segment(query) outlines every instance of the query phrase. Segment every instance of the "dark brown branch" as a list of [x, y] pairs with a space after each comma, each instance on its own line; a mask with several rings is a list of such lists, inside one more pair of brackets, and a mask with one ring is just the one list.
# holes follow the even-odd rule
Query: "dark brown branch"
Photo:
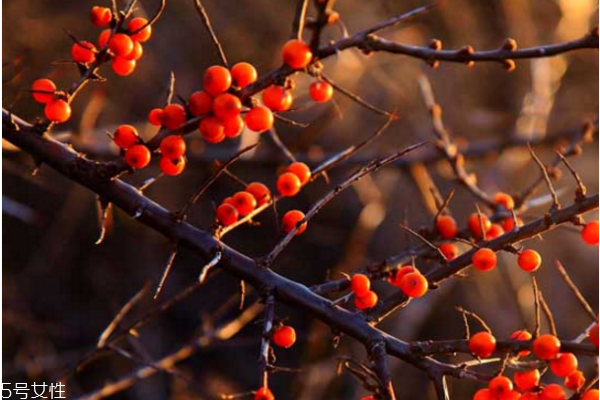
[[534, 151], [530, 144], [528, 147], [531, 156], [540, 169], [543, 175], [544, 179], [551, 194], [553, 203], [552, 206], [552, 210], [560, 209], [560, 203], [552, 182], [548, 173], [548, 169], [539, 158]]
[[376, 374], [380, 385], [381, 393], [383, 400], [396, 400], [395, 394], [387, 360], [387, 356], [384, 342], [376, 342], [370, 347], [369, 352], [374, 364], [374, 371]]
[[385, 116], [391, 119], [395, 114], [379, 108], [371, 104], [365, 100], [361, 97], [340, 86], [329, 78], [325, 74], [321, 73], [320, 76], [324, 81], [328, 83], [337, 91], [363, 107], [377, 114]]
[[590, 317], [592, 321], [597, 321], [597, 316], [592, 308], [578, 288], [572, 280], [563, 265], [559, 260], [556, 260], [556, 265], [559, 273], [571, 291], [572, 291], [579, 303]]

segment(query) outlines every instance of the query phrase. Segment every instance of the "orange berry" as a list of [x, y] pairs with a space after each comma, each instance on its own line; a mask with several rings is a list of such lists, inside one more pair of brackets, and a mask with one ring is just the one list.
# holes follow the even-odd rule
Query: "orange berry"
[[201, 91], [196, 91], [189, 97], [188, 102], [188, 108], [191, 114], [195, 116], [201, 116], [209, 114], [212, 110], [213, 106], [213, 98], [205, 92]]
[[109, 40], [113, 32], [109, 29], [105, 29], [99, 34], [98, 38], [98, 42], [99, 48], [103, 49], [108, 43]]
[[587, 391], [586, 391], [582, 397], [581, 400], [599, 400], [599, 391], [596, 389], [592, 389]]
[[275, 400], [275, 398], [270, 389], [269, 389], [265, 387], [258, 389], [254, 394], [254, 400]]
[[294, 162], [287, 167], [286, 171], [292, 173], [297, 176], [300, 180], [301, 184], [304, 185], [310, 181], [311, 175], [311, 171], [309, 167], [305, 164], [301, 162]]
[[557, 384], [550, 384], [543, 389], [540, 394], [540, 400], [566, 400], [566, 394], [563, 388]]
[[231, 69], [231, 73], [232, 79], [235, 85], [240, 88], [243, 88], [250, 84], [254, 83], [257, 79], [258, 75], [256, 69], [250, 64], [246, 62], [241, 62], [234, 65]]
[[574, 354], [570, 353], [559, 353], [557, 358], [551, 361], [550, 366], [551, 370], [557, 377], [561, 377], [565, 378], [571, 374], [577, 371], [578, 366], [578, 362], [577, 358]]
[[591, 342], [597, 347], [599, 346], [599, 337], [598, 332], [599, 334], [599, 327], [597, 323], [588, 333], [588, 337]]
[[53, 81], [49, 79], [42, 78], [37, 80], [33, 82], [31, 89], [34, 100], [40, 103], [46, 104], [53, 100], [55, 92], [57, 88]]
[[177, 135], [171, 135], [166, 137], [161, 141], [160, 146], [161, 155], [168, 158], [172, 159], [176, 159], [183, 156], [186, 151], [186, 145], [185, 141], [181, 136]]
[[133, 40], [143, 43], [150, 39], [152, 32], [152, 26], [148, 24], [148, 20], [141, 17], [137, 17], [130, 20], [127, 26], [127, 28]]
[[356, 296], [361, 297], [366, 295], [370, 292], [371, 284], [369, 277], [363, 274], [354, 274], [350, 280], [350, 289]]
[[132, 52], [128, 55], [124, 57], [125, 59], [129, 60], [133, 60], [137, 61], [138, 60], [142, 57], [143, 53], [143, 49], [142, 45], [138, 42], [134, 40], [134, 46]]
[[452, 261], [458, 257], [459, 253], [457, 246], [452, 243], [444, 243], [439, 246], [440, 250], [445, 257], [448, 261]]
[[[516, 331], [511, 335], [511, 339], [517, 341], [528, 341], [532, 339], [532, 334], [526, 330], [519, 330], [517, 331]], [[530, 351], [523, 351], [519, 353], [519, 356], [523, 357], [527, 357], [530, 353]]]
[[226, 137], [230, 138], [234, 138], [240, 136], [243, 131], [245, 126], [244, 121], [242, 117], [238, 115], [239, 116], [224, 119], [221, 121], [224, 127], [224, 133]]
[[216, 212], [216, 216], [217, 220], [221, 225], [226, 227], [232, 225], [237, 222], [239, 218], [239, 214], [237, 209], [232, 205], [227, 203], [223, 203], [217, 208]]
[[182, 173], [186, 166], [186, 162], [185, 158], [181, 156], [176, 158], [169, 158], [162, 156], [159, 162], [159, 167], [164, 174], [168, 176], [176, 176]]
[[436, 221], [436, 229], [438, 233], [442, 238], [447, 239], [453, 239], [456, 235], [458, 231], [457, 223], [454, 218], [448, 215], [440, 215]]
[[224, 67], [220, 66], [212, 66], [206, 70], [203, 79], [204, 91], [212, 96], [216, 96], [229, 90], [232, 80], [230, 72]]
[[148, 166], [151, 160], [151, 153], [149, 149], [144, 145], [140, 144], [136, 144], [127, 149], [125, 153], [125, 160], [127, 164], [131, 167], [135, 169], [140, 169], [144, 168]]
[[163, 113], [163, 109], [157, 108], [155, 108], [150, 111], [148, 115], [148, 119], [149, 123], [155, 126], [160, 126], [162, 125]]
[[497, 262], [497, 258], [496, 253], [492, 250], [488, 248], [481, 248], [474, 253], [472, 259], [472, 263], [475, 268], [481, 271], [486, 272], [490, 271], [496, 267]]
[[496, 348], [496, 340], [493, 335], [486, 331], [482, 331], [472, 335], [469, 341], [469, 349], [471, 353], [475, 356], [479, 358], [486, 358], [492, 355]]
[[82, 63], [86, 64], [94, 62], [96, 58], [96, 53], [95, 55], [96, 50], [95, 46], [91, 43], [86, 41], [79, 41], [81, 42], [74, 43], [71, 49], [71, 54], [74, 61], [78, 63]]
[[127, 76], [131, 74], [135, 70], [136, 64], [136, 60], [130, 60], [124, 57], [116, 57], [112, 60], [111, 67], [114, 73], [120, 76]]
[[514, 379], [516, 386], [520, 389], [524, 391], [529, 391], [539, 386], [541, 376], [539, 370], [534, 369], [527, 371], [517, 371], [514, 375]]
[[542, 259], [539, 253], [535, 251], [530, 249], [526, 249], [520, 253], [518, 259], [518, 263], [521, 269], [527, 272], [533, 272], [537, 270], [541, 265]]
[[534, 340], [533, 347], [533, 352], [539, 359], [546, 360], [551, 360], [555, 359], [558, 355], [560, 351], [561, 345], [560, 340], [556, 337], [550, 334], [546, 334], [540, 336]]
[[[283, 232], [287, 234], [296, 228], [297, 224], [305, 218], [305, 214], [300, 211], [296, 210], [291, 210], [284, 215], [282, 219], [282, 228]], [[301, 235], [305, 231], [307, 227], [307, 223], [305, 222], [300, 225], [297, 230], [295, 234], [296, 236]]]
[[271, 194], [269, 188], [265, 185], [259, 182], [252, 182], [246, 187], [246, 191], [253, 195], [257, 202], [257, 206], [259, 207], [271, 201]]
[[133, 50], [134, 44], [133, 46], [133, 41], [128, 35], [121, 33], [115, 33], [109, 40], [108, 45], [109, 43], [109, 48], [114, 55], [118, 57], [124, 57], [130, 54]]
[[496, 193], [494, 197], [494, 201], [497, 205], [501, 206], [506, 210], [510, 211], [510, 210], [514, 209], [515, 203], [513, 198], [509, 195], [505, 193], [499, 192], [500, 193]]
[[[513, 230], [515, 228], [514, 219], [511, 217], [504, 219], [501, 223], [501, 225], [505, 232], [509, 232]], [[518, 227], [522, 227], [524, 225], [523, 220], [519, 217], [517, 217], [517, 225]]]
[[240, 99], [238, 97], [228, 93], [224, 93], [215, 97], [212, 104], [212, 110], [216, 116], [222, 119], [231, 118], [238, 116], [241, 112], [242, 106]]
[[178, 104], [169, 104], [163, 109], [162, 120], [163, 124], [167, 129], [172, 130], [178, 130], [185, 123], [187, 118], [185, 109], [182, 105]]
[[252, 194], [244, 191], [236, 193], [232, 198], [233, 200], [233, 204], [236, 208], [240, 216], [245, 216], [249, 214], [254, 211], [257, 205], [256, 200]]
[[321, 81], [317, 81], [312, 83], [309, 88], [309, 94], [312, 100], [319, 103], [323, 103], [329, 101], [333, 95], [333, 87], [329, 83]]
[[569, 389], [576, 392], [580, 391], [583, 387], [585, 385], [586, 379], [584, 375], [581, 371], [576, 371], [568, 375], [565, 379], [565, 386]]
[[295, 344], [296, 340], [296, 333], [293, 327], [287, 326], [282, 326], [274, 331], [272, 338], [275, 345], [282, 348], [290, 348]]
[[590, 245], [599, 245], [599, 221], [594, 221], [585, 225], [583, 229], [581, 234], [584, 242]]
[[302, 69], [309, 65], [311, 61], [313, 56], [309, 46], [301, 40], [297, 39], [292, 39], [285, 43], [282, 49], [282, 56], [283, 62], [293, 69]]
[[139, 136], [138, 132], [136, 128], [130, 125], [125, 124], [118, 127], [113, 134], [113, 140], [118, 147], [122, 149], [127, 149], [134, 145], [138, 142]]
[[281, 86], [273, 85], [264, 90], [262, 93], [262, 101], [266, 107], [273, 111], [280, 112], [288, 111], [291, 107], [293, 102], [293, 97], [290, 91]]
[[492, 395], [493, 396], [499, 399], [503, 398], [505, 396], [513, 391], [513, 385], [512, 381], [508, 378], [504, 376], [497, 376], [492, 379], [489, 383], [488, 387]]
[[492, 240], [497, 238], [501, 236], [505, 233], [503, 228], [500, 225], [493, 223], [490, 229], [486, 234], [486, 239], [488, 240]]
[[415, 267], [411, 266], [403, 266], [399, 268], [398, 268], [391, 282], [395, 287], [401, 288], [401, 284], [402, 278], [406, 275], [414, 272], [418, 272]]
[[68, 102], [61, 99], [53, 99], [46, 104], [44, 111], [46, 118], [51, 121], [57, 123], [61, 123], [65, 122], [70, 119], [71, 113], [71, 108]]
[[225, 139], [224, 126], [221, 120], [215, 117], [206, 117], [200, 122], [199, 129], [203, 139], [210, 143], [218, 143]]
[[369, 291], [363, 296], [355, 296], [354, 301], [355, 307], [359, 310], [363, 310], [372, 308], [377, 304], [379, 299], [377, 294], [373, 291]]
[[294, 173], [287, 172], [279, 176], [277, 182], [277, 186], [279, 193], [283, 196], [290, 197], [294, 196], [299, 193], [302, 185], [300, 179]]
[[429, 288], [429, 284], [427, 280], [421, 273], [417, 272], [407, 273], [401, 280], [400, 283], [400, 287], [403, 292], [407, 296], [411, 298], [418, 298], [422, 297], [427, 293]]
[[90, 17], [92, 24], [98, 27], [102, 27], [110, 23], [112, 19], [112, 14], [110, 9], [106, 7], [95, 6], [91, 8]]
[[476, 238], [483, 238], [482, 227], [485, 233], [486, 233], [490, 230], [492, 226], [491, 222], [487, 216], [483, 214], [479, 215], [478, 213], [474, 213], [469, 216], [467, 223], [468, 227], [472, 233]]
[[268, 130], [272, 127], [274, 122], [274, 118], [272, 113], [267, 107], [257, 106], [248, 111], [245, 116], [244, 121], [246, 125], [250, 130], [261, 133]]

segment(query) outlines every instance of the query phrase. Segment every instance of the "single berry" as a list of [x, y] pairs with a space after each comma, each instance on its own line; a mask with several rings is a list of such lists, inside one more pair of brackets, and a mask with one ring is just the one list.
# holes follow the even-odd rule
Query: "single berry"
[[254, 400], [275, 400], [275, 398], [270, 389], [269, 389], [265, 387], [258, 389], [254, 394]]
[[124, 57], [116, 57], [112, 60], [111, 67], [114, 73], [120, 76], [127, 76], [131, 74], [135, 70], [136, 64], [136, 60], [130, 60]]
[[397, 269], [396, 273], [393, 277], [391, 283], [395, 286], [401, 289], [401, 285], [402, 279], [405, 275], [416, 272], [418, 272], [415, 267], [411, 266], [402, 266]]
[[476, 392], [473, 398], [473, 400], [494, 400], [494, 398], [491, 393], [489, 389], [485, 388], [487, 389], [481, 389]]
[[127, 27], [132, 40], [143, 43], [150, 39], [152, 32], [152, 26], [148, 24], [148, 20], [141, 17], [137, 17], [130, 20]]
[[71, 54], [74, 61], [78, 63], [88, 64], [94, 62], [96, 58], [96, 48], [92, 43], [85, 41], [80, 42], [74, 43], [71, 49]]
[[193, 116], [203, 116], [208, 114], [212, 111], [213, 105], [213, 98], [205, 92], [201, 91], [196, 91], [189, 97], [188, 102], [188, 108], [190, 112]]
[[469, 349], [471, 353], [475, 356], [479, 358], [486, 358], [491, 356], [494, 352], [496, 348], [496, 340], [494, 336], [490, 333], [486, 331], [482, 331], [475, 334], [470, 337], [469, 342]]
[[566, 394], [564, 390], [560, 385], [556, 384], [551, 384], [544, 387], [540, 393], [540, 400], [566, 400]]
[[363, 274], [356, 274], [351, 277], [350, 282], [350, 289], [356, 296], [360, 297], [365, 296], [369, 292], [371, 287], [371, 283], [369, 277]]
[[560, 351], [561, 345], [560, 340], [555, 336], [549, 334], [545, 334], [540, 336], [534, 340], [533, 347], [533, 352], [539, 359], [546, 360], [551, 360], [555, 359], [558, 355]]
[[272, 85], [264, 90], [262, 93], [262, 100], [265, 106], [271, 110], [277, 112], [283, 112], [288, 110], [291, 108], [293, 101], [293, 97], [290, 91], [285, 89], [283, 86]]
[[513, 391], [513, 385], [512, 381], [508, 378], [504, 376], [497, 376], [492, 379], [489, 383], [488, 387], [492, 395], [499, 399], [503, 398], [505, 396]]
[[427, 279], [419, 272], [414, 272], [407, 274], [400, 280], [400, 287], [403, 292], [407, 296], [411, 298], [419, 298], [424, 296], [428, 292], [429, 286]]
[[34, 81], [31, 88], [33, 97], [35, 101], [45, 104], [48, 103], [54, 99], [54, 93], [57, 89], [56, 86], [52, 80], [44, 78]]
[[259, 207], [270, 202], [271, 200], [271, 194], [269, 188], [265, 185], [259, 182], [252, 182], [246, 187], [246, 191], [253, 195], [257, 202], [257, 206]]
[[[501, 222], [501, 225], [505, 232], [509, 232], [515, 229], [515, 223], [514, 218], [510, 217], [505, 219]], [[524, 225], [523, 220], [519, 217], [517, 217], [517, 227], [521, 227]]]
[[231, 69], [231, 76], [234, 83], [238, 88], [243, 88], [250, 84], [254, 83], [257, 79], [258, 75], [256, 69], [250, 64], [246, 62], [241, 62], [234, 65]]
[[[487, 216], [483, 214], [479, 215], [479, 213], [474, 213], [470, 215], [467, 221], [468, 228], [476, 238], [482, 238], [484, 232], [486, 233], [490, 230], [492, 226], [491, 222]], [[484, 229], [482, 233], [482, 228]]]
[[176, 130], [180, 129], [185, 122], [187, 118], [185, 109], [182, 105], [178, 104], [168, 104], [163, 110], [162, 120], [163, 124], [167, 129], [172, 130]]
[[[513, 333], [510, 337], [512, 340], [519, 341], [528, 341], [532, 339], [532, 334], [526, 330], [518, 330]], [[521, 351], [519, 354], [520, 357], [527, 357], [530, 353], [530, 351]]]
[[585, 385], [586, 379], [582, 371], [575, 371], [565, 378], [565, 386], [569, 389], [576, 392], [580, 391], [583, 387]]
[[125, 153], [125, 160], [127, 164], [131, 167], [135, 169], [140, 169], [144, 168], [150, 164], [151, 158], [151, 153], [149, 149], [144, 145], [140, 144], [136, 144], [127, 149]]
[[286, 171], [292, 173], [298, 177], [302, 185], [308, 183], [311, 177], [311, 171], [309, 167], [305, 164], [301, 162], [294, 162], [287, 167]]
[[239, 218], [239, 214], [236, 208], [232, 205], [227, 203], [223, 203], [217, 208], [216, 212], [216, 216], [217, 220], [222, 226], [226, 227], [232, 225], [237, 222]]
[[275, 345], [282, 348], [286, 348], [286, 349], [291, 347], [295, 344], [296, 340], [296, 333], [293, 327], [287, 326], [282, 326], [274, 331], [272, 338]]
[[171, 159], [175, 159], [181, 157], [185, 154], [186, 150], [186, 145], [185, 141], [181, 136], [177, 135], [171, 135], [166, 137], [161, 141], [160, 146], [161, 155]]
[[243, 118], [239, 115], [234, 117], [222, 119], [221, 121], [224, 127], [224, 133], [226, 137], [230, 138], [234, 138], [240, 136], [243, 131], [245, 126]]
[[535, 369], [527, 371], [517, 371], [514, 375], [514, 379], [516, 386], [520, 389], [524, 391], [529, 391], [534, 389], [539, 386], [541, 376], [539, 370]]
[[328, 82], [318, 81], [311, 84], [309, 88], [309, 94], [312, 100], [319, 103], [323, 103], [329, 101], [333, 95], [333, 88]]
[[577, 371], [578, 367], [578, 359], [574, 354], [570, 353], [559, 353], [557, 358], [551, 361], [550, 366], [551, 370], [557, 377], [561, 377], [565, 378], [571, 374]]
[[134, 145], [138, 142], [139, 136], [138, 132], [136, 128], [130, 125], [120, 125], [113, 134], [113, 140], [118, 147], [122, 149], [127, 149]]
[[162, 126], [163, 113], [163, 109], [157, 108], [155, 108], [150, 111], [148, 115], [148, 119], [149, 123], [155, 126]]
[[596, 389], [592, 389], [585, 392], [582, 397], [581, 400], [599, 400], [599, 391]]
[[96, 27], [101, 27], [105, 26], [111, 22], [112, 18], [112, 14], [110, 9], [106, 7], [94, 6], [91, 10], [90, 15], [90, 19], [93, 25], [98, 26]]
[[128, 35], [121, 33], [115, 33], [109, 40], [108, 45], [109, 43], [109, 48], [114, 55], [118, 57], [124, 57], [130, 54], [133, 50], [134, 44], [133, 46], [133, 41]]
[[496, 253], [492, 250], [488, 248], [481, 248], [474, 253], [472, 259], [472, 263], [475, 268], [481, 271], [486, 272], [490, 271], [496, 267], [497, 262], [497, 258]]
[[489, 240], [493, 240], [501, 236], [505, 233], [504, 230], [501, 225], [494, 223], [493, 223], [490, 229], [486, 234], [486, 239]]
[[518, 263], [521, 269], [527, 272], [533, 272], [537, 270], [541, 265], [542, 259], [539, 253], [534, 250], [528, 249], [522, 251], [519, 255], [518, 259]]
[[588, 337], [591, 342], [597, 347], [599, 346], [599, 327], [597, 323], [588, 333]]
[[216, 116], [222, 119], [231, 118], [239, 116], [241, 112], [242, 106], [240, 99], [238, 97], [228, 93], [224, 93], [215, 97], [212, 104], [212, 110]]
[[454, 218], [448, 215], [440, 215], [436, 220], [436, 229], [438, 233], [442, 238], [447, 239], [453, 239], [456, 235], [458, 231], [457, 223]]
[[226, 136], [224, 132], [225, 129], [222, 121], [215, 117], [206, 117], [200, 122], [199, 129], [203, 139], [210, 143], [218, 143], [224, 140]]
[[459, 255], [459, 251], [456, 245], [452, 243], [444, 243], [439, 246], [439, 249], [447, 260], [450, 261], [454, 260]]
[[257, 201], [252, 194], [244, 191], [236, 193], [232, 198], [233, 200], [233, 204], [236, 208], [240, 216], [245, 216], [249, 214], [255, 210], [257, 205]]
[[302, 185], [300, 179], [294, 173], [287, 172], [279, 176], [277, 183], [277, 187], [279, 192], [282, 196], [291, 197], [297, 195], [300, 191]]
[[212, 96], [216, 96], [225, 92], [230, 88], [232, 80], [230, 72], [224, 67], [220, 66], [212, 66], [206, 70], [204, 75], [203, 80], [204, 91]]
[[112, 31], [109, 29], [105, 29], [99, 34], [98, 39], [98, 44], [100, 49], [102, 49], [107, 45], [112, 34]]
[[510, 211], [510, 210], [514, 209], [515, 205], [514, 199], [509, 195], [505, 193], [499, 192], [500, 193], [496, 193], [494, 197], [494, 201], [497, 205], [501, 206], [506, 210]]
[[585, 226], [581, 234], [584, 242], [590, 245], [599, 245], [599, 221], [594, 221], [585, 225]]
[[134, 42], [134, 46], [132, 52], [128, 55], [124, 57], [124, 58], [128, 60], [132, 60], [136, 61], [140, 59], [143, 55], [143, 47], [139, 42], [135, 41]]
[[162, 156], [159, 162], [159, 167], [164, 174], [168, 176], [176, 176], [182, 173], [186, 165], [186, 159], [182, 156], [175, 158], [170, 158]]
[[71, 113], [71, 108], [68, 102], [61, 99], [53, 99], [46, 104], [44, 111], [46, 118], [51, 121], [57, 123], [61, 123], [65, 122], [70, 119]]
[[363, 296], [355, 296], [354, 301], [355, 307], [359, 310], [363, 310], [372, 308], [377, 305], [379, 299], [377, 294], [373, 291], [369, 291]]
[[246, 125], [250, 130], [261, 133], [268, 130], [272, 127], [274, 122], [274, 118], [272, 113], [267, 107], [257, 106], [248, 111], [245, 116], [244, 121]]
[[302, 69], [309, 65], [311, 61], [313, 56], [309, 46], [301, 40], [297, 39], [292, 39], [285, 43], [282, 49], [282, 59], [285, 64], [294, 69]]
[[298, 228], [295, 234], [296, 236], [301, 235], [305, 231], [307, 227], [307, 223], [305, 222], [298, 226], [298, 224], [301, 221], [305, 218], [305, 214], [300, 211], [296, 210], [292, 210], [283, 215], [282, 222], [282, 228], [283, 232], [287, 234], [293, 230], [297, 225]]

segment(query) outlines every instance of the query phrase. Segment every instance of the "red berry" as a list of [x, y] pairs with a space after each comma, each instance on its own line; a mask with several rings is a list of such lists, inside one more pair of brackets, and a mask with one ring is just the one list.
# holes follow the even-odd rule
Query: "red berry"
[[217, 118], [213, 117], [208, 117], [203, 119], [200, 123], [199, 129], [203, 139], [210, 143], [218, 143], [225, 139], [224, 126], [221, 120]]
[[138, 132], [134, 126], [128, 125], [120, 125], [113, 134], [113, 139], [115, 143], [119, 148], [123, 149], [127, 149], [134, 145], [138, 142], [139, 136]]
[[491, 393], [489, 389], [481, 389], [474, 394], [473, 400], [494, 400], [494, 398]]
[[239, 218], [239, 214], [237, 209], [232, 205], [227, 203], [223, 203], [217, 208], [216, 212], [216, 216], [217, 220], [221, 225], [226, 227], [232, 225], [237, 222]]
[[509, 195], [505, 193], [499, 192], [500, 193], [496, 193], [494, 197], [494, 201], [497, 205], [501, 206], [506, 210], [510, 210], [514, 209], [515, 205], [514, 199]]
[[596, 389], [592, 389], [590, 390], [585, 392], [581, 400], [599, 400], [599, 391]]
[[108, 45], [109, 43], [109, 48], [114, 55], [118, 57], [124, 57], [130, 54], [133, 50], [134, 44], [133, 46], [133, 41], [128, 35], [121, 33], [115, 33], [109, 40]]
[[[515, 219], [511, 217], [503, 220], [501, 224], [505, 232], [509, 232], [513, 230], [515, 227], [514, 220]], [[523, 220], [519, 217], [517, 217], [517, 225], [518, 227], [522, 227], [524, 225]]]
[[275, 345], [282, 348], [290, 348], [295, 344], [296, 340], [296, 333], [293, 327], [287, 326], [282, 326], [274, 331], [272, 338]]
[[419, 298], [424, 296], [428, 292], [429, 286], [427, 279], [419, 272], [413, 272], [407, 274], [401, 279], [400, 283], [400, 287], [403, 292], [407, 296], [411, 298]]
[[99, 34], [98, 38], [98, 42], [99, 48], [103, 49], [108, 43], [109, 40], [113, 32], [109, 29], [105, 29]]
[[240, 216], [245, 216], [249, 214], [254, 211], [257, 205], [257, 201], [252, 194], [244, 191], [236, 193], [232, 198], [233, 204], [237, 209]]
[[356, 296], [361, 297], [367, 295], [371, 287], [371, 283], [369, 277], [363, 274], [356, 274], [351, 277], [350, 284], [350, 289]]
[[[301, 221], [305, 218], [305, 214], [300, 211], [296, 210], [291, 210], [286, 213], [283, 217], [282, 222], [282, 228], [283, 232], [287, 234], [293, 230], [298, 224]], [[298, 228], [295, 234], [296, 236], [301, 235], [305, 231], [307, 227], [307, 222], [303, 222]]]
[[75, 62], [80, 63], [88, 64], [94, 62], [96, 58], [96, 53], [95, 55], [96, 50], [95, 46], [91, 43], [86, 41], [82, 41], [80, 42], [74, 43], [71, 49], [71, 53], [72, 57]]
[[288, 111], [291, 107], [293, 102], [293, 97], [290, 91], [281, 86], [273, 85], [265, 89], [262, 93], [262, 101], [266, 107], [273, 111], [280, 112]]
[[302, 69], [309, 65], [311, 61], [313, 56], [309, 46], [301, 40], [297, 39], [292, 39], [285, 43], [282, 49], [282, 56], [283, 62], [293, 69]]
[[206, 70], [203, 79], [204, 91], [205, 91], [212, 96], [216, 96], [229, 90], [232, 80], [230, 72], [224, 67], [220, 66], [212, 66]]
[[47, 119], [53, 122], [57, 123], [61, 123], [65, 122], [70, 119], [71, 113], [71, 108], [68, 102], [61, 99], [55, 99], [50, 101], [46, 104], [44, 112]]
[[302, 185], [308, 183], [311, 177], [311, 171], [309, 167], [305, 164], [301, 162], [294, 162], [287, 167], [286, 171], [292, 173], [298, 177]]
[[556, 337], [547, 333], [546, 335], [542, 335], [535, 339], [533, 345], [533, 351], [536, 356], [540, 359], [545, 360], [551, 360], [555, 359], [558, 355], [560, 351], [561, 345], [560, 340]]
[[484, 331], [472, 335], [469, 341], [469, 349], [471, 353], [475, 356], [479, 358], [486, 358], [492, 355], [496, 348], [496, 340], [494, 336], [488, 332]]
[[134, 46], [132, 52], [128, 55], [123, 58], [126, 58], [124, 59], [137, 61], [138, 60], [142, 57], [143, 53], [143, 49], [142, 45], [138, 42], [134, 40]]
[[294, 174], [290, 172], [286, 172], [279, 177], [277, 182], [277, 186], [279, 193], [283, 196], [290, 197], [294, 196], [299, 193], [302, 185], [300, 179]]
[[599, 346], [599, 327], [597, 323], [588, 333], [588, 337], [591, 342], [597, 347]]
[[565, 386], [571, 390], [577, 392], [581, 390], [585, 384], [586, 380], [585, 376], [584, 375], [581, 371], [575, 371], [565, 378]]
[[490, 271], [496, 267], [497, 261], [497, 257], [494, 251], [490, 249], [486, 248], [481, 248], [474, 253], [472, 259], [472, 263], [475, 268], [481, 271], [485, 272]]
[[379, 299], [377, 294], [373, 291], [369, 291], [363, 296], [355, 296], [354, 301], [355, 307], [359, 310], [363, 310], [367, 309], [372, 308], [377, 304]]
[[518, 259], [518, 263], [521, 269], [527, 272], [533, 272], [537, 270], [541, 266], [542, 260], [540, 254], [533, 250], [527, 249], [520, 253]]
[[504, 376], [498, 376], [493, 378], [490, 382], [488, 387], [492, 395], [501, 400], [505, 396], [513, 391], [513, 385], [512, 381], [508, 378]]
[[232, 79], [236, 86], [240, 88], [243, 88], [250, 84], [254, 83], [257, 79], [258, 75], [256, 69], [250, 64], [246, 62], [241, 62], [234, 65], [231, 69], [231, 73]]
[[169, 158], [163, 156], [159, 162], [159, 167], [164, 174], [168, 176], [176, 176], [182, 173], [185, 168], [186, 164], [185, 158], [181, 156], [176, 158]]
[[186, 151], [186, 145], [185, 141], [181, 136], [177, 135], [171, 135], [166, 137], [161, 141], [160, 146], [161, 155], [168, 158], [172, 159], [176, 159], [183, 156]]
[[541, 376], [539, 370], [534, 369], [527, 371], [517, 371], [514, 375], [514, 379], [516, 386], [520, 389], [524, 391], [529, 391], [539, 386]]
[[483, 238], [482, 227], [485, 233], [486, 233], [490, 230], [492, 226], [491, 222], [487, 216], [483, 214], [479, 215], [479, 213], [472, 213], [468, 219], [467, 224], [469, 228], [473, 235], [477, 238]]
[[440, 250], [445, 257], [448, 261], [451, 261], [458, 257], [459, 251], [457, 247], [457, 246], [452, 243], [444, 243], [439, 246]]
[[312, 100], [319, 103], [323, 103], [329, 101], [333, 95], [333, 88], [328, 82], [318, 81], [311, 84], [309, 88], [309, 94]]
[[270, 389], [264, 387], [257, 390], [254, 395], [254, 400], [275, 400], [275, 398]]
[[167, 129], [172, 130], [176, 130], [180, 129], [185, 122], [187, 118], [185, 109], [182, 105], [178, 104], [169, 104], [163, 109], [162, 120], [163, 124]]
[[245, 126], [244, 121], [242, 117], [238, 115], [238, 116], [230, 118], [222, 119], [221, 121], [224, 127], [224, 133], [226, 137], [230, 138], [234, 138], [239, 136], [243, 131]]
[[106, 7], [94, 6], [91, 10], [90, 15], [90, 19], [93, 25], [98, 27], [102, 27], [110, 23], [112, 19], [112, 14], [110, 9]]
[[130, 20], [128, 24], [127, 28], [133, 40], [143, 43], [150, 39], [152, 33], [152, 29], [151, 25], [148, 25], [148, 20], [141, 17], [137, 17]]
[[540, 394], [540, 400], [566, 400], [566, 394], [563, 388], [557, 384], [550, 384], [543, 389]]
[[552, 371], [557, 377], [561, 377], [565, 378], [571, 374], [577, 371], [578, 366], [578, 362], [577, 358], [574, 354], [570, 353], [560, 353], [555, 360], [551, 360], [550, 366]]
[[437, 218], [436, 223], [436, 229], [440, 236], [445, 239], [453, 239], [456, 235], [458, 231], [457, 223], [454, 218], [448, 215], [442, 215]]
[[157, 108], [155, 108], [150, 111], [148, 115], [148, 119], [149, 123], [155, 126], [160, 126], [162, 125], [163, 113], [163, 109]]
[[127, 149], [125, 153], [125, 160], [127, 164], [131, 167], [135, 169], [140, 169], [144, 168], [150, 164], [151, 158], [151, 153], [149, 149], [144, 145], [140, 144], [136, 144]]
[[398, 268], [398, 269], [391, 283], [395, 286], [401, 289], [401, 285], [402, 279], [405, 275], [415, 272], [418, 272], [415, 267], [411, 266], [405, 266]]
[[196, 91], [189, 97], [188, 102], [188, 107], [191, 114], [195, 116], [203, 116], [208, 114], [212, 111], [213, 105], [212, 106], [213, 101], [212, 97], [206, 93], [202, 91]]
[[54, 82], [48, 79], [42, 78], [37, 80], [33, 82], [31, 89], [34, 100], [40, 103], [46, 104], [53, 100], [55, 92], [57, 88]]
[[257, 182], [253, 182], [246, 187], [246, 191], [253, 195], [257, 202], [257, 206], [259, 207], [271, 201], [271, 195], [270, 191], [267, 186], [261, 183]]
[[127, 76], [131, 74], [135, 70], [136, 64], [136, 60], [130, 60], [124, 57], [115, 57], [112, 61], [111, 66], [114, 73], [120, 76]]
[[246, 125], [250, 130], [261, 133], [268, 130], [272, 127], [274, 122], [274, 118], [272, 113], [267, 107], [257, 106], [248, 111], [245, 116], [244, 120]]
[[599, 221], [594, 221], [585, 225], [585, 226], [581, 234], [584, 242], [590, 245], [599, 245]]
[[242, 106], [240, 99], [238, 97], [228, 93], [224, 93], [215, 97], [212, 104], [212, 110], [216, 116], [222, 119], [231, 118], [238, 116], [241, 112]]
[[[532, 334], [526, 330], [518, 330], [520, 331], [515, 331], [511, 336], [512, 341], [513, 340], [520, 341], [528, 341], [532, 339]], [[523, 351], [519, 353], [519, 356], [523, 357], [527, 357], [530, 353], [530, 351]]]
[[498, 224], [493, 223], [490, 229], [486, 234], [486, 239], [489, 240], [493, 240], [501, 236], [505, 233], [503, 228]]

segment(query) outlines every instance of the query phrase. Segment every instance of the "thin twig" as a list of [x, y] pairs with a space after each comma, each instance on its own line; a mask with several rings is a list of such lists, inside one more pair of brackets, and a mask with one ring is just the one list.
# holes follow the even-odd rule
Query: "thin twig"
[[223, 48], [213, 28], [209, 17], [207, 12], [203, 5], [201, 0], [194, 0], [195, 5], [198, 12], [204, 25], [208, 31], [211, 37], [211, 39], [217, 51], [221, 61], [224, 66], [229, 67], [229, 65]]

